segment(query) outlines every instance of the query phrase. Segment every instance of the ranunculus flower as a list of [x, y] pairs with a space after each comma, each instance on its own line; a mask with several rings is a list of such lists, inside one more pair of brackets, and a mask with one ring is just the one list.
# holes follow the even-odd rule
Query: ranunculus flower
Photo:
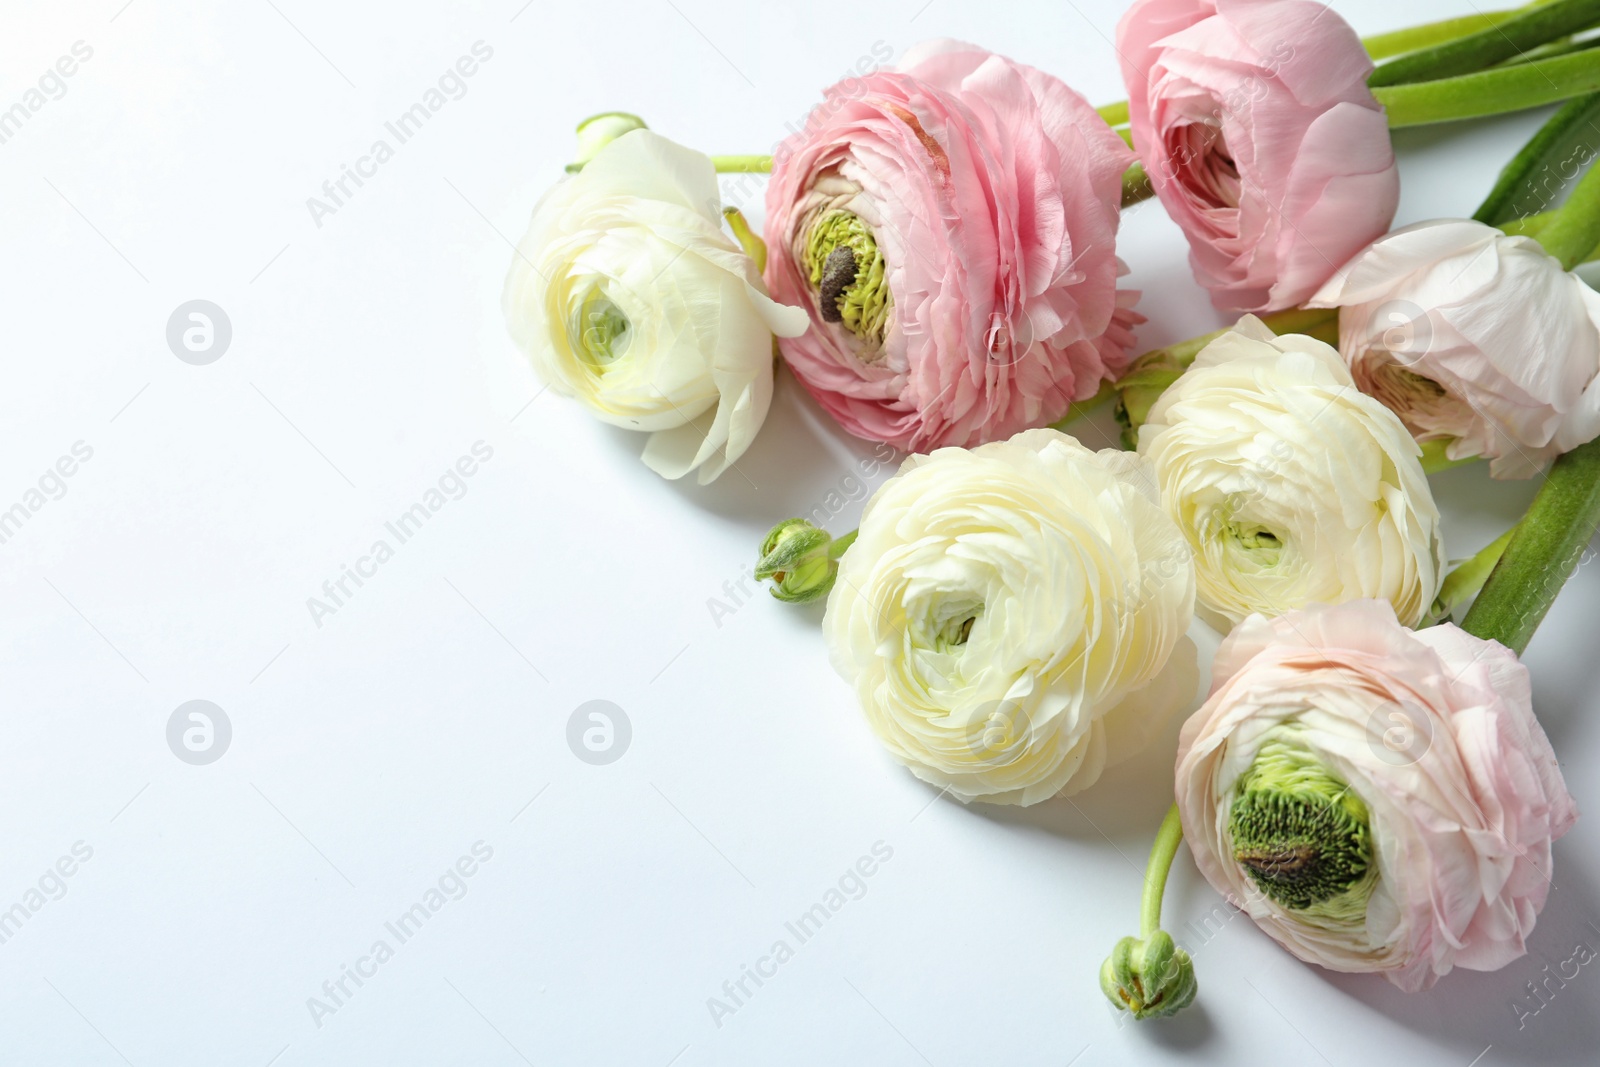
[[1252, 613], [1275, 615], [1314, 603], [1335, 604], [1364, 597], [1388, 600], [1406, 625], [1420, 624], [1430, 609], [1443, 574], [1438, 512], [1419, 459], [1419, 448], [1396, 415], [1356, 388], [1338, 352], [1318, 340], [1296, 335], [1277, 336], [1250, 316], [1201, 351], [1189, 369], [1156, 402], [1139, 432], [1139, 452], [1151, 462], [1164, 505], [1194, 551], [1201, 615], [1223, 632]]
[[891, 753], [924, 780], [962, 799], [1027, 805], [1091, 785], [1107, 765], [1138, 750], [1171, 712], [1192, 699], [1197, 679], [1194, 647], [1186, 635], [1194, 600], [1193, 574], [1182, 538], [1160, 509], [1135, 455], [1113, 450], [1094, 452], [1058, 431], [1040, 429], [973, 449], [948, 448], [906, 459], [898, 474], [878, 489], [865, 508], [857, 541], [845, 553], [827, 605], [824, 628], [834, 667], [854, 686], [869, 725]]
[[1160, 200], [1189, 240], [1191, 267], [1219, 309], [1260, 312], [1299, 305], [1359, 249], [1388, 230], [1398, 204], [1399, 180], [1385, 113], [1365, 84], [1373, 66], [1356, 33], [1326, 3], [1307, 0], [1139, 0], [1122, 16], [1116, 42], [1129, 98], [1132, 137]]
[[1314, 296], [1311, 306], [1340, 307], [1340, 348], [1359, 387], [1396, 411], [1418, 440], [1447, 439], [1450, 458], [1488, 457], [1493, 477], [1529, 478], [1558, 455], [1600, 436], [1600, 296], [1528, 237], [1510, 236], [1477, 221], [1445, 219], [1419, 223], [1390, 233], [1359, 254]]
[[647, 130], [634, 130], [603, 147], [580, 172], [551, 188], [536, 208], [505, 283], [503, 306], [509, 330], [552, 391], [576, 398], [606, 423], [652, 433], [643, 455], [646, 465], [672, 479], [696, 469], [702, 484], [716, 478], [747, 449], [766, 417], [772, 393], [772, 336], [800, 334], [807, 327], [805, 312], [771, 301], [753, 262], [722, 229], [716, 176], [710, 159]]
[[1551, 883], [1551, 843], [1569, 829], [1578, 816], [1547, 738], [1533, 715], [1528, 672], [1509, 649], [1446, 624], [1414, 632], [1405, 629], [1382, 601], [1361, 601], [1245, 621], [1217, 652], [1211, 698], [1184, 724], [1177, 761], [1177, 799], [1186, 839], [1206, 880], [1298, 958], [1339, 971], [1381, 973], [1408, 992], [1428, 987], [1454, 967], [1493, 971], [1521, 955]]
[[780, 346], [796, 376], [847, 431], [909, 451], [982, 443], [1061, 418], [1074, 400], [1086, 399], [1127, 364], [1137, 294], [1116, 289], [1123, 268], [1114, 253], [1123, 175], [1133, 156], [1084, 98], [1050, 75], [965, 44], [945, 41], [912, 48], [896, 70], [848, 80], [828, 89], [803, 129], [778, 147], [767, 195], [768, 279], [774, 298], [809, 310], [812, 330]]

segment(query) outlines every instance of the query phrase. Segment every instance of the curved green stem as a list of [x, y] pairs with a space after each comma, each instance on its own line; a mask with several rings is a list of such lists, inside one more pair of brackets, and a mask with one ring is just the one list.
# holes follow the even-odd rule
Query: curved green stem
[[1371, 59], [1378, 61], [1405, 53], [1432, 47], [1491, 28], [1522, 15], [1526, 9], [1539, 5], [1532, 4], [1522, 7], [1457, 17], [1362, 38]]
[[1153, 186], [1142, 164], [1136, 163], [1126, 171], [1122, 180], [1122, 207], [1127, 208], [1154, 196]]
[[1178, 808], [1175, 802], [1169, 809], [1161, 825], [1152, 848], [1145, 873], [1140, 916], [1140, 939], [1149, 939], [1160, 927], [1160, 918], [1165, 886], [1178, 848], [1184, 838]]
[[719, 155], [710, 157], [718, 173], [770, 173], [773, 167], [773, 157], [769, 155]]
[[1497, 226], [1519, 216], [1528, 216], [1531, 208], [1547, 208], [1568, 181], [1574, 177], [1600, 146], [1600, 92], [1572, 99], [1550, 117], [1501, 172], [1493, 188], [1473, 217], [1477, 221]]
[[1465, 630], [1481, 638], [1499, 641], [1520, 655], [1574, 569], [1600, 524], [1600, 440], [1595, 440], [1557, 459], [1529, 510], [1513, 530], [1502, 554], [1461, 624]]
[[1097, 109], [1102, 118], [1110, 125], [1114, 127], [1125, 125], [1130, 121], [1129, 103], [1125, 101], [1121, 101], [1106, 105]]
[[1558, 259], [1568, 271], [1582, 262], [1600, 241], [1600, 168], [1591, 167], [1574, 188], [1565, 203], [1539, 231], [1536, 238], [1550, 255]]
[[1591, 27], [1600, 19], [1600, 0], [1554, 0], [1550, 3], [1517, 12], [1514, 17], [1442, 44], [1405, 54], [1378, 67], [1367, 82], [1372, 88], [1435, 80], [1487, 69], [1539, 46]]
[[1375, 88], [1374, 96], [1386, 108], [1391, 128], [1401, 128], [1513, 112], [1553, 103], [1600, 89], [1600, 56], [1592, 50], [1431, 81]]

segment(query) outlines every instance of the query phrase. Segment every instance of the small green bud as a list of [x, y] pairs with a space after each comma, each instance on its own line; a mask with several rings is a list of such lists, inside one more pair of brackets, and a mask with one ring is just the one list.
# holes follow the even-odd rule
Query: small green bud
[[1122, 938], [1101, 966], [1100, 979], [1102, 990], [1114, 1005], [1133, 1014], [1136, 1019], [1170, 1016], [1188, 1006], [1196, 996], [1197, 984], [1191, 960], [1186, 952], [1178, 948], [1169, 934], [1159, 928], [1148, 939]]
[[646, 123], [636, 115], [620, 112], [609, 112], [595, 115], [583, 120], [577, 127], [578, 148], [576, 158], [565, 167], [568, 172], [576, 172], [593, 159], [605, 146], [625, 134], [634, 130], [647, 128]]
[[837, 574], [839, 558], [854, 539], [854, 534], [837, 540], [806, 520], [797, 518], [781, 521], [766, 536], [760, 549], [760, 560], [754, 572], [756, 579], [773, 582], [771, 593], [777, 599], [791, 603], [808, 603], [826, 596], [834, 584]]

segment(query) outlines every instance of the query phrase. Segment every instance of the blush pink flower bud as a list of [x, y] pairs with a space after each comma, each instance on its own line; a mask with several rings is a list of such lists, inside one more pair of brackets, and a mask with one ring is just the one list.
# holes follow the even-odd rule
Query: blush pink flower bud
[[1373, 66], [1357, 35], [1327, 4], [1308, 0], [1137, 0], [1118, 24], [1117, 47], [1127, 88], [1133, 139], [1158, 197], [1189, 241], [1191, 269], [1221, 310], [1260, 312], [1297, 306], [1362, 247], [1388, 230], [1398, 204], [1399, 180], [1385, 113], [1365, 84]]

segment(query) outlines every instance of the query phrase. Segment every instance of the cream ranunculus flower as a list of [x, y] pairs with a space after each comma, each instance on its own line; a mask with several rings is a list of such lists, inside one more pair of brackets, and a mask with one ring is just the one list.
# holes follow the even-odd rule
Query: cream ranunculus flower
[[1137, 751], [1170, 713], [1193, 698], [1196, 681], [1195, 649], [1186, 634], [1193, 610], [1194, 582], [1188, 549], [1159, 506], [1136, 455], [1109, 450], [1096, 453], [1056, 430], [1033, 430], [973, 449], [945, 448], [910, 459], [867, 503], [858, 538], [845, 554], [827, 606], [824, 628], [834, 666], [855, 688], [869, 725], [892, 754], [926, 782], [946, 788], [960, 799], [1027, 805], [1092, 785], [1106, 765]]
[[1311, 306], [1340, 307], [1340, 348], [1359, 386], [1395, 411], [1419, 440], [1449, 440], [1449, 458], [1488, 457], [1494, 478], [1530, 478], [1555, 457], [1600, 436], [1600, 295], [1528, 237], [1510, 236], [1476, 221], [1445, 219], [1414, 224], [1385, 236], [1360, 253], [1314, 296]]
[[1509, 649], [1446, 624], [1412, 632], [1402, 627], [1387, 603], [1370, 600], [1246, 620], [1222, 645], [1215, 660], [1212, 695], [1184, 725], [1176, 764], [1177, 798], [1184, 834], [1207, 881], [1298, 958], [1339, 971], [1382, 973], [1405, 991], [1425, 988], [1454, 967], [1493, 971], [1521, 955], [1550, 887], [1553, 843], [1578, 817], [1550, 744], [1533, 713], [1528, 672]]
[[1139, 432], [1139, 453], [1152, 464], [1164, 505], [1194, 550], [1201, 615], [1223, 632], [1252, 613], [1275, 615], [1314, 603], [1335, 604], [1358, 598], [1387, 599], [1407, 626], [1421, 623], [1433, 603], [1443, 572], [1438, 512], [1418, 457], [1419, 448], [1396, 415], [1356, 389], [1337, 351], [1304, 335], [1275, 336], [1258, 319], [1246, 316], [1236, 328], [1205, 347], [1188, 370], [1157, 401]]
[[773, 335], [796, 336], [809, 325], [806, 311], [777, 304], [768, 297], [756, 265], [723, 230], [716, 174], [709, 158], [643, 129], [627, 133], [601, 148], [579, 173], [557, 185], [539, 202], [506, 281], [502, 303], [510, 332], [554, 392], [575, 397], [606, 423], [653, 433], [642, 458], [663, 477], [678, 478], [695, 469], [702, 484], [716, 478], [747, 449], [766, 417], [772, 393]]

